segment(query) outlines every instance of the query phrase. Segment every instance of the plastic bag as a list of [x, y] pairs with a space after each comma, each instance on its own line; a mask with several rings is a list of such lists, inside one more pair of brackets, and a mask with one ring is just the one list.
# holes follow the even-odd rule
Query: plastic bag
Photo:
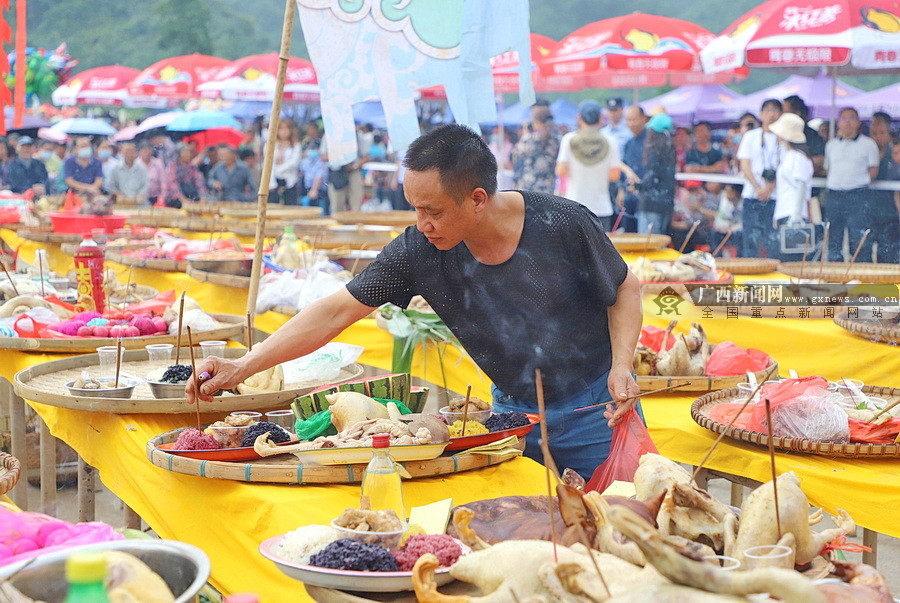
[[[298, 437], [302, 440], [311, 440], [321, 436], [337, 435], [337, 431], [331, 422], [331, 410], [327, 409], [317, 413], [305, 420], [301, 419], [296, 420], [295, 425], [295, 431]], [[397, 400], [373, 398], [378, 402], [386, 406], [388, 402], [394, 402], [402, 415], [407, 415], [413, 412], [404, 404]]]
[[810, 377], [786, 379], [777, 383], [768, 383], [763, 385], [758, 394], [759, 403], [751, 404], [752, 415], [748, 423], [747, 429], [767, 434], [766, 414], [764, 400], [769, 399], [773, 416], [781, 405], [789, 404], [803, 395], [807, 388], [814, 387], [827, 391], [828, 383], [824, 378], [817, 376], [808, 376]]
[[608, 459], [596, 468], [584, 491], [595, 491], [602, 492], [615, 481], [633, 482], [635, 473], [638, 467], [640, 457], [646, 453], [659, 453], [656, 448], [643, 421], [636, 411], [632, 408], [622, 422], [614, 428], [611, 446]]
[[255, 310], [257, 314], [261, 314], [277, 306], [284, 306], [302, 309], [313, 302], [332, 294], [344, 287], [348, 279], [334, 276], [330, 273], [333, 269], [330, 262], [318, 262], [308, 271], [285, 272], [268, 274], [261, 279], [259, 293]]
[[[185, 310], [182, 329], [190, 327], [193, 332], [210, 331], [219, 327], [219, 323], [210, 315], [199, 309]], [[168, 331], [170, 335], [177, 335], [178, 327], [178, 321], [173, 321], [169, 326]]]
[[[666, 329], [659, 328], [652, 325], [647, 325], [642, 328], [639, 340], [639, 343], [658, 353], [660, 350]], [[675, 343], [675, 339], [674, 335], [670, 334], [668, 340], [666, 350], [671, 349]]]
[[[846, 443], [850, 441], [849, 416], [836, 404], [842, 397], [841, 393], [831, 392], [817, 385], [807, 386], [801, 394], [771, 407], [772, 435], [777, 436], [808, 439], [825, 442]], [[758, 431], [767, 433], [764, 397], [755, 406], [753, 413], [754, 423], [761, 427]]]
[[52, 327], [60, 322], [59, 317], [50, 310], [42, 307], [36, 307], [20, 315], [13, 324], [13, 328], [20, 338], [55, 338], [64, 336], [52, 330]]
[[365, 348], [349, 344], [335, 342], [331, 342], [314, 352], [283, 364], [286, 388], [297, 387], [305, 383], [316, 382], [329, 382], [339, 377], [341, 369], [357, 361]]
[[749, 371], [755, 373], [764, 369], [769, 365], [770, 357], [763, 351], [751, 348], [744, 349], [730, 341], [726, 341], [716, 345], [712, 350], [706, 369], [706, 376], [727, 376], [742, 375]]
[[900, 433], [900, 418], [894, 417], [887, 421], [879, 424], [852, 419], [849, 419], [850, 442], [855, 442], [877, 444], [894, 444]]

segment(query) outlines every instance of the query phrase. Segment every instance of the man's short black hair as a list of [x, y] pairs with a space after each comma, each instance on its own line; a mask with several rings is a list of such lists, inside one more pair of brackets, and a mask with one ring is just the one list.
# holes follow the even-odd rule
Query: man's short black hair
[[708, 121], [703, 120], [698, 122], [694, 125], [694, 131], [696, 131], [696, 128], [699, 127], [703, 126], [707, 128], [708, 130], [712, 131], [712, 127], [709, 121]]
[[222, 142], [217, 145], [217, 148], [219, 151], [224, 150], [228, 150], [234, 153], [237, 153], [237, 149], [234, 147], [224, 142]]
[[239, 156], [240, 160], [246, 160], [246, 159], [251, 157], [255, 157], [255, 152], [251, 149], [245, 149], [240, 151]]
[[889, 130], [889, 131], [893, 129], [892, 120], [891, 116], [887, 113], [883, 111], [879, 111], [872, 114], [871, 123], [879, 122], [883, 123]]
[[800, 116], [805, 121], [807, 121], [809, 116], [809, 111], [805, 102], [798, 95], [792, 95], [784, 99], [784, 102], [789, 103], [793, 112]]
[[848, 112], [852, 112], [854, 116], [858, 121], [859, 119], [859, 114], [855, 107], [846, 106], [848, 107], [844, 107], [839, 110], [838, 115], [841, 116], [845, 113]]
[[771, 98], [764, 101], [761, 106], [761, 110], [765, 110], [766, 108], [771, 106], [776, 108], [780, 111], [784, 111], [783, 110], [782, 102], [777, 99]]
[[483, 139], [471, 129], [463, 125], [451, 124], [441, 126], [421, 136], [412, 143], [407, 150], [404, 161], [406, 168], [413, 171], [422, 172], [437, 168], [442, 188], [459, 204], [476, 188], [483, 188], [489, 196], [497, 192], [497, 166], [496, 159]]

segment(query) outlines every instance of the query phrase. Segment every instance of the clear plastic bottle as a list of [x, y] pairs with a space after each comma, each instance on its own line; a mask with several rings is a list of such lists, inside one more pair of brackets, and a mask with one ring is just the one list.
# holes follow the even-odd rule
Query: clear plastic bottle
[[81, 243], [74, 253], [74, 260], [77, 284], [77, 292], [80, 304], [83, 295], [87, 295], [93, 298], [96, 311], [102, 313], [105, 307], [105, 294], [103, 289], [104, 263], [104, 254], [102, 250], [89, 234], [85, 234]]
[[282, 237], [282, 241], [287, 243], [295, 248], [298, 241], [298, 239], [294, 231], [294, 227], [291, 225], [286, 225]]
[[70, 586], [64, 601], [66, 603], [109, 603], [104, 584], [107, 573], [107, 563], [106, 556], [102, 553], [76, 553], [67, 558], [65, 566], [66, 578]]
[[390, 454], [389, 443], [391, 437], [387, 434], [375, 434], [373, 438], [373, 458], [369, 463], [363, 476], [361, 494], [361, 507], [365, 508], [365, 499], [368, 498], [369, 508], [373, 510], [394, 510], [401, 520], [406, 520], [406, 513], [402, 495], [401, 477]]

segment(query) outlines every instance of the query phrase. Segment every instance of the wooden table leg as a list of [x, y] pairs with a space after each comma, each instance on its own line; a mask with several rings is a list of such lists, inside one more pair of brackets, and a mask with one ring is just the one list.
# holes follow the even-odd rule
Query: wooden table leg
[[141, 530], [142, 528], [142, 519], [131, 507], [124, 503], [124, 527], [132, 529]]
[[9, 496], [15, 505], [24, 510], [28, 510], [28, 492], [27, 488], [28, 480], [28, 472], [25, 415], [25, 401], [14, 393], [11, 384], [4, 379], [3, 388], [9, 401], [10, 415], [11, 449], [11, 454], [20, 460], [21, 472], [20, 483], [9, 492]]
[[89, 465], [79, 456], [78, 461], [78, 489], [77, 493], [78, 501], [78, 521], [81, 522], [93, 521], [95, 517], [95, 469]]
[[877, 567], [877, 544], [878, 532], [863, 527], [863, 545], [872, 549], [871, 552], [865, 551], [862, 554], [862, 562], [873, 567]]
[[740, 483], [730, 482], [730, 505], [734, 507], [741, 507], [743, 498], [743, 487]]
[[51, 433], [44, 421], [39, 419], [40, 423], [39, 433], [40, 439], [40, 512], [53, 516], [56, 514], [57, 472], [57, 459], [56, 454], [57, 440]]

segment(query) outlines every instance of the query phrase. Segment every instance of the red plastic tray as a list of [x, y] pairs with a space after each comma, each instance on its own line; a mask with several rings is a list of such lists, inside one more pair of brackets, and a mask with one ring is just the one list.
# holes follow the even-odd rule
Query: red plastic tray
[[106, 234], [113, 234], [115, 230], [124, 228], [126, 221], [129, 216], [120, 214], [104, 216], [86, 215], [67, 212], [49, 212], [52, 224], [53, 232], [63, 234], [85, 234], [90, 233], [95, 229], [103, 229]]
[[488, 433], [462, 437], [451, 438], [449, 445], [445, 448], [445, 452], [464, 450], [471, 448], [488, 444], [514, 435], [520, 438], [525, 436], [532, 431], [535, 425], [540, 422], [539, 416], [526, 413], [531, 422], [530, 424], [511, 429]]

